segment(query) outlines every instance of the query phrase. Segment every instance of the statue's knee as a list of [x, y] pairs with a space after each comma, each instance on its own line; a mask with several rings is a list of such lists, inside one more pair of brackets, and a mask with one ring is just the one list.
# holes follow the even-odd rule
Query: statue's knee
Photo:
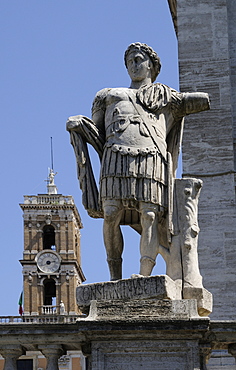
[[156, 216], [156, 213], [154, 211], [148, 210], [146, 210], [142, 212], [142, 216], [143, 222], [147, 222], [151, 224], [153, 224], [155, 220]]
[[109, 222], [115, 222], [118, 216], [119, 212], [119, 208], [115, 206], [108, 206], [104, 208], [104, 221]]

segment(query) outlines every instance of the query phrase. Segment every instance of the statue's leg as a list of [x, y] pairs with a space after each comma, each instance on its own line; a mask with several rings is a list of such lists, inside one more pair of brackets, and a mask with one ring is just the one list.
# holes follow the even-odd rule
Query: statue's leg
[[140, 252], [141, 256], [140, 263], [140, 274], [146, 276], [150, 276], [154, 266], [155, 266], [156, 257], [158, 253], [159, 248], [158, 227], [157, 229], [158, 221], [158, 217], [157, 206], [150, 203], [141, 202], [139, 210], [140, 212], [140, 216], [142, 228], [142, 231], [140, 243]]
[[107, 256], [107, 260], [110, 272], [110, 280], [117, 280], [122, 278], [122, 260], [121, 256], [123, 251], [123, 238], [120, 227], [120, 222], [122, 214], [122, 205], [121, 201], [117, 200], [103, 200], [104, 221], [103, 230], [104, 242], [106, 250]]

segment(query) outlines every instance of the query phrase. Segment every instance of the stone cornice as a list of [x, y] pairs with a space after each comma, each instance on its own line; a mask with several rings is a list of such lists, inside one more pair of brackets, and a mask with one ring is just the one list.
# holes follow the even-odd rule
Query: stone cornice
[[51, 203], [47, 204], [37, 204], [31, 203], [33, 204], [27, 204], [21, 203], [20, 206], [23, 211], [28, 210], [40, 210], [38, 209], [45, 210], [49, 210], [53, 209], [60, 210], [58, 209], [64, 210], [68, 209], [73, 211], [75, 217], [80, 229], [84, 227], [83, 226], [79, 213], [75, 204], [55, 204]]

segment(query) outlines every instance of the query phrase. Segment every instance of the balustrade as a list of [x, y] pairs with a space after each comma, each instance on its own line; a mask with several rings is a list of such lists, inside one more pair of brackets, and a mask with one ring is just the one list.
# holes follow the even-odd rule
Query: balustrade
[[48, 305], [42, 305], [44, 306], [40, 306], [42, 315], [56, 315], [60, 313], [59, 310], [60, 312], [60, 306]]
[[28, 315], [30, 316], [0, 316], [0, 325], [9, 324], [14, 324], [33, 323], [72, 323], [76, 322], [79, 318], [84, 318], [87, 316], [85, 315], [61, 315], [51, 314], [47, 314], [34, 316]]
[[54, 195], [50, 195], [46, 194], [45, 195], [31, 196], [28, 195], [24, 196], [24, 204], [67, 204], [73, 204], [73, 197], [71, 196]]

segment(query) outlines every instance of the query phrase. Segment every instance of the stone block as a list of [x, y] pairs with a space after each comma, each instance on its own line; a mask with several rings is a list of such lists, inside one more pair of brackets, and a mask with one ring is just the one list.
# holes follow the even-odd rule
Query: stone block
[[183, 290], [183, 298], [186, 299], [194, 299], [198, 302], [197, 303], [198, 312], [200, 316], [208, 316], [212, 311], [213, 300], [212, 295], [209, 291], [203, 288], [188, 287], [184, 287]]
[[110, 300], [97, 302], [92, 300], [90, 308], [89, 315], [86, 320], [128, 320], [158, 320], [184, 320], [192, 318], [198, 318], [197, 305], [197, 300], [170, 300], [166, 299], [162, 300], [156, 299], [138, 299], [132, 300]]
[[114, 281], [80, 285], [76, 289], [76, 295], [78, 307], [89, 306], [92, 300], [101, 301], [109, 300], [130, 299], [149, 299], [153, 298], [158, 299], [168, 299], [172, 300], [180, 298], [181, 296], [180, 288], [172, 279], [165, 275], [159, 275], [161, 276], [140, 277], [120, 280]]

